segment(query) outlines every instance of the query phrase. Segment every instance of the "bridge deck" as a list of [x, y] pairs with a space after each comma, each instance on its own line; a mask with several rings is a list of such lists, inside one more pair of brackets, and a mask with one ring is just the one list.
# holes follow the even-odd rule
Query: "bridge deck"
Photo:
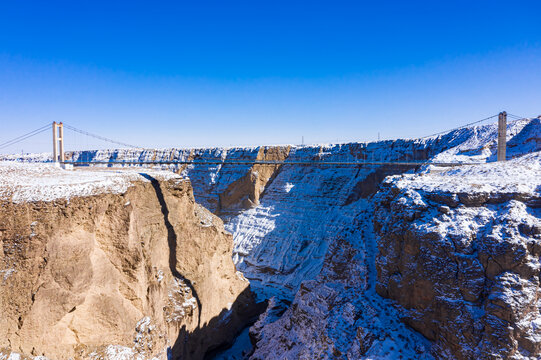
[[174, 160], [170, 161], [82, 161], [62, 162], [65, 164], [70, 164], [75, 166], [88, 165], [176, 165], [241, 165], [294, 165], [317, 166], [354, 166], [377, 165], [404, 166], [413, 166], [430, 165], [446, 167], [450, 167], [466, 165], [477, 165], [484, 164], [479, 162], [463, 163], [432, 163], [417, 161], [399, 161], [395, 162], [383, 161], [353, 161], [349, 162], [329, 161], [265, 161], [255, 160], [251, 161], [247, 160], [230, 160], [226, 161], [212, 160], [193, 160], [181, 161]]

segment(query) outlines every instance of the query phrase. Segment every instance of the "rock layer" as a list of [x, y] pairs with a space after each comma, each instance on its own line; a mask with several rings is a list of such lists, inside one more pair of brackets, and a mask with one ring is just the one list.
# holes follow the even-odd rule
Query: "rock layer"
[[248, 282], [237, 272], [231, 259], [232, 237], [224, 231], [221, 220], [194, 202], [190, 181], [180, 179], [160, 181], [144, 174], [140, 181], [133, 182], [126, 192], [117, 194], [106, 193], [68, 199], [16, 203], [6, 200], [0, 203], [0, 219], [0, 347], [31, 355], [42, 355], [55, 359], [104, 357], [117, 350], [112, 346], [128, 347], [133, 356], [166, 358], [168, 351], [174, 358], [201, 359], [207, 351], [231, 341], [234, 335], [256, 314]]
[[[525, 162], [532, 165], [527, 173], [520, 162], [486, 165], [439, 174], [411, 175], [389, 179], [376, 198], [374, 225], [379, 238], [379, 254], [376, 261], [378, 272], [377, 293], [396, 301], [405, 311], [404, 321], [429, 339], [434, 342], [433, 353], [436, 358], [474, 359], [532, 359], [541, 357], [541, 292], [540, 288], [541, 222], [541, 173], [539, 169], [539, 154]], [[506, 174], [513, 169], [523, 172], [523, 177]]]
[[[256, 169], [250, 165], [233, 165], [219, 162], [261, 159], [262, 154], [275, 151], [278, 159], [322, 162], [331, 161], [371, 161], [485, 162], [495, 160], [497, 124], [458, 129], [446, 134], [420, 139], [314, 146], [195, 149], [131, 150], [112, 150], [70, 153], [69, 158], [75, 161], [146, 160], [193, 160], [194, 164], [165, 166], [189, 176], [193, 183], [196, 200], [226, 220], [226, 226], [235, 236], [234, 258], [238, 266], [250, 280], [259, 297], [269, 299], [271, 306], [251, 331], [256, 344], [253, 357], [297, 358], [403, 358], [407, 359], [430, 358], [425, 349], [431, 347], [422, 336], [398, 321], [402, 317], [411, 325], [412, 312], [400, 305], [395, 308], [392, 301], [381, 297], [375, 291], [375, 238], [370, 225], [373, 209], [362, 204], [371, 201], [383, 178], [392, 173], [380, 165], [353, 167], [300, 166], [286, 165], [274, 168], [259, 180]], [[518, 187], [508, 184], [506, 191], [469, 191], [486, 176], [480, 175], [480, 180], [471, 178], [460, 191], [441, 191], [442, 185], [435, 192], [430, 177], [422, 184], [427, 199], [431, 201], [429, 208], [441, 214], [451, 214], [460, 203], [472, 207], [490, 207], [492, 202], [503, 199], [520, 201], [532, 209], [537, 199], [531, 198], [528, 202], [514, 198], [514, 193], [525, 195], [534, 191], [523, 183]], [[507, 129], [509, 158], [540, 150], [538, 136], [541, 125], [539, 119], [510, 122]], [[432, 298], [429, 283], [436, 280], [427, 278], [416, 282], [411, 291], [414, 307], [429, 304]], [[442, 357], [464, 356], [459, 352], [468, 342], [447, 346], [444, 341], [434, 340], [433, 354]], [[461, 280], [468, 284], [460, 294], [465, 300], [474, 302], [479, 293], [477, 279], [468, 272]], [[393, 226], [394, 217], [381, 218], [383, 203], [376, 208], [376, 227], [382, 240], [386, 236], [382, 229]], [[399, 203], [396, 208], [411, 223], [424, 213], [419, 209], [408, 211], [410, 205]], [[391, 296], [381, 286], [389, 288], [383, 278], [378, 290], [385, 296]], [[341, 247], [356, 254], [352, 260], [340, 252]], [[434, 318], [427, 315], [425, 326], [434, 328]], [[415, 266], [422, 266], [428, 259], [417, 257]], [[401, 173], [411, 169], [393, 167], [392, 172]], [[537, 326], [536, 320], [526, 320], [524, 326]], [[520, 171], [505, 175], [519, 180]], [[425, 295], [419, 295], [417, 288], [428, 289]], [[483, 310], [472, 312], [478, 319]], [[452, 257], [443, 257], [444, 261], [455, 262]], [[511, 284], [511, 277], [500, 283]], [[521, 352], [518, 345], [510, 350]], [[452, 332], [444, 327], [442, 334]], [[499, 345], [495, 342], [491, 345], [497, 350]], [[501, 291], [514, 287], [505, 285]], [[11, 158], [26, 160], [18, 155]], [[442, 169], [432, 168], [434, 174]], [[476, 321], [463, 328], [475, 326]], [[408, 230], [406, 226], [396, 231]]]

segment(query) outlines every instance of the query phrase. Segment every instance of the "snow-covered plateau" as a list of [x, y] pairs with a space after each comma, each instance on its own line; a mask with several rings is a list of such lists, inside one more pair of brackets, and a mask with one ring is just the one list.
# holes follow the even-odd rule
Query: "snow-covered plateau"
[[541, 153], [538, 151], [506, 162], [462, 167], [443, 171], [401, 175], [387, 178], [374, 199], [375, 206], [374, 221], [379, 251], [376, 260], [378, 275], [376, 289], [379, 294], [395, 301], [402, 314], [402, 320], [432, 341], [432, 352], [437, 358], [466, 359], [538, 359], [541, 355], [541, 293], [540, 289], [541, 223]]
[[[194, 161], [189, 165], [160, 165], [161, 170], [170, 169], [191, 180], [196, 201], [222, 218], [226, 230], [233, 234], [233, 258], [237, 268], [248, 280], [259, 301], [267, 300], [267, 309], [248, 331], [244, 331], [231, 349], [215, 354], [215, 358], [297, 359], [538, 359], [541, 355], [541, 306], [539, 286], [541, 242], [541, 119], [510, 122], [507, 130], [508, 162], [496, 162], [497, 125], [468, 127], [437, 136], [420, 139], [309, 146], [286, 146], [239, 148], [138, 150], [106, 150], [68, 153], [72, 161]], [[229, 161], [240, 160], [321, 161], [318, 166], [203, 164], [207, 160]], [[407, 165], [324, 165], [326, 161], [364, 161], [421, 161], [423, 166]], [[42, 161], [47, 156], [3, 157], [18, 162]], [[437, 163], [457, 163], [456, 167], [438, 167]]]

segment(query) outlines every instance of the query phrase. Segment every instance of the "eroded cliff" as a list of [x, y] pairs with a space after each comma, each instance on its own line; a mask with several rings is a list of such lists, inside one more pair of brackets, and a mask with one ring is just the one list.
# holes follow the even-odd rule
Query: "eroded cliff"
[[[135, 358], [166, 358], [201, 359], [207, 351], [225, 344], [255, 315], [249, 284], [236, 269], [231, 259], [232, 237], [224, 229], [221, 220], [194, 202], [190, 181], [161, 172], [127, 171], [120, 173], [80, 171], [69, 173], [59, 169], [42, 168], [42, 164], [32, 169], [3, 164], [4, 179], [0, 215], [0, 347], [30, 355], [42, 355], [52, 359], [83, 358], [113, 358], [123, 353]], [[43, 190], [29, 178], [33, 174], [44, 183], [51, 182], [53, 189]], [[55, 197], [54, 187], [63, 196]]]
[[[74, 161], [145, 160], [193, 160], [193, 164], [164, 166], [190, 177], [197, 201], [221, 216], [234, 238], [233, 260], [248, 279], [260, 299], [268, 299], [270, 306], [250, 330], [253, 345], [221, 355], [237, 359], [252, 357], [256, 359], [310, 358], [341, 359], [429, 359], [434, 356], [451, 359], [472, 354], [467, 348], [491, 331], [489, 327], [479, 330], [475, 326], [488, 324], [483, 318], [484, 307], [472, 300], [451, 310], [467, 313], [453, 318], [454, 312], [446, 314], [457, 324], [450, 324], [435, 316], [451, 298], [441, 300], [439, 294], [423, 295], [426, 283], [438, 283], [439, 278], [412, 274], [411, 281], [401, 285], [407, 294], [392, 290], [398, 276], [383, 277], [385, 267], [402, 266], [405, 275], [409, 266], [421, 273], [437, 257], [446, 266], [452, 267], [461, 249], [449, 254], [436, 251], [430, 257], [416, 256], [408, 266], [404, 253], [397, 260], [399, 264], [383, 265], [385, 253], [410, 242], [400, 238], [419, 223], [418, 214], [430, 226], [446, 211], [452, 220], [444, 220], [448, 228], [465, 226], [460, 221], [471, 215], [471, 223], [480, 221], [470, 205], [454, 207], [435, 200], [444, 185], [454, 179], [462, 186], [460, 201], [469, 202], [501, 196], [508, 201], [518, 202], [519, 217], [539, 219], [539, 214], [531, 204], [512, 197], [511, 187], [531, 183], [521, 180], [520, 174], [503, 172], [467, 178], [462, 172], [472, 168], [466, 166], [445, 174], [437, 187], [431, 187], [441, 169], [430, 168], [431, 173], [416, 177], [416, 184], [426, 190], [420, 197], [430, 197], [425, 210], [419, 210], [386, 187], [380, 195], [373, 198], [385, 176], [417, 171], [414, 167], [386, 167], [381, 165], [343, 166], [297, 166], [290, 164], [257, 168], [247, 162], [259, 159], [283, 159], [290, 161], [332, 162], [368, 161], [487, 162], [495, 161], [497, 125], [488, 125], [459, 129], [443, 135], [421, 139], [313, 146], [195, 149], [117, 150], [73, 153], [69, 155]], [[539, 327], [535, 317], [526, 317], [516, 323], [518, 327], [501, 336], [506, 346], [493, 342], [485, 342], [484, 352], [473, 356], [507, 356], [536, 358], [534, 347]], [[531, 119], [508, 123], [508, 159], [540, 150], [541, 120]], [[486, 275], [482, 287], [480, 277], [466, 277], [459, 281], [442, 278], [447, 287], [460, 283], [467, 297], [481, 294], [479, 298], [487, 299], [485, 286], [494, 280]], [[506, 208], [495, 211], [489, 200], [486, 210], [475, 209], [497, 220], [486, 224], [483, 231], [518, 227], [519, 231], [537, 231], [519, 223], [500, 226], [498, 221], [505, 223]], [[510, 299], [527, 302], [527, 313], [532, 314], [529, 297], [530, 282], [520, 289], [507, 279], [501, 283], [501, 293], [514, 292]], [[506, 174], [508, 181], [505, 188], [479, 195], [484, 178], [497, 178]], [[503, 237], [496, 247], [515, 246], [513, 236]], [[412, 309], [424, 309], [423, 301], [434, 305], [439, 310], [413, 313]], [[387, 209], [381, 196], [394, 196], [393, 207]], [[529, 196], [539, 190], [529, 187], [518, 192]], [[414, 305], [405, 308], [402, 297], [408, 298]], [[477, 320], [463, 322], [469, 311]], [[459, 294], [442, 287], [444, 296]], [[536, 250], [527, 246], [530, 258], [536, 256]], [[439, 263], [432, 271], [437, 275], [441, 269]], [[403, 178], [406, 184], [413, 180], [407, 175]], [[226, 163], [244, 160], [244, 165]], [[437, 240], [429, 246], [439, 248]], [[519, 330], [529, 325], [532, 331]], [[518, 232], [520, 242], [525, 237]]]
[[541, 222], [541, 154], [535, 153], [506, 163], [495, 163], [438, 172], [389, 178], [376, 198], [374, 222], [378, 240], [379, 253], [376, 261], [378, 273], [377, 292], [383, 296], [395, 300], [404, 311], [403, 321], [435, 343], [432, 352], [437, 359], [537, 359], [541, 354], [541, 292], [540, 288]]

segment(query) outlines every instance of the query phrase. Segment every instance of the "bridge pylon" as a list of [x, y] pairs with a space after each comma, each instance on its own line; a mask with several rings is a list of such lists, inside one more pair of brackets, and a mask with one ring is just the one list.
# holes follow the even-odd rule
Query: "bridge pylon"
[[58, 123], [57, 124], [55, 120], [52, 125], [53, 135], [53, 162], [58, 163], [62, 163], [65, 161], [64, 146], [63, 139], [64, 141], [63, 126], [62, 122]]
[[497, 156], [497, 161], [506, 161], [506, 141], [507, 119], [507, 113], [504, 111], [499, 113], [498, 122], [498, 133]]

